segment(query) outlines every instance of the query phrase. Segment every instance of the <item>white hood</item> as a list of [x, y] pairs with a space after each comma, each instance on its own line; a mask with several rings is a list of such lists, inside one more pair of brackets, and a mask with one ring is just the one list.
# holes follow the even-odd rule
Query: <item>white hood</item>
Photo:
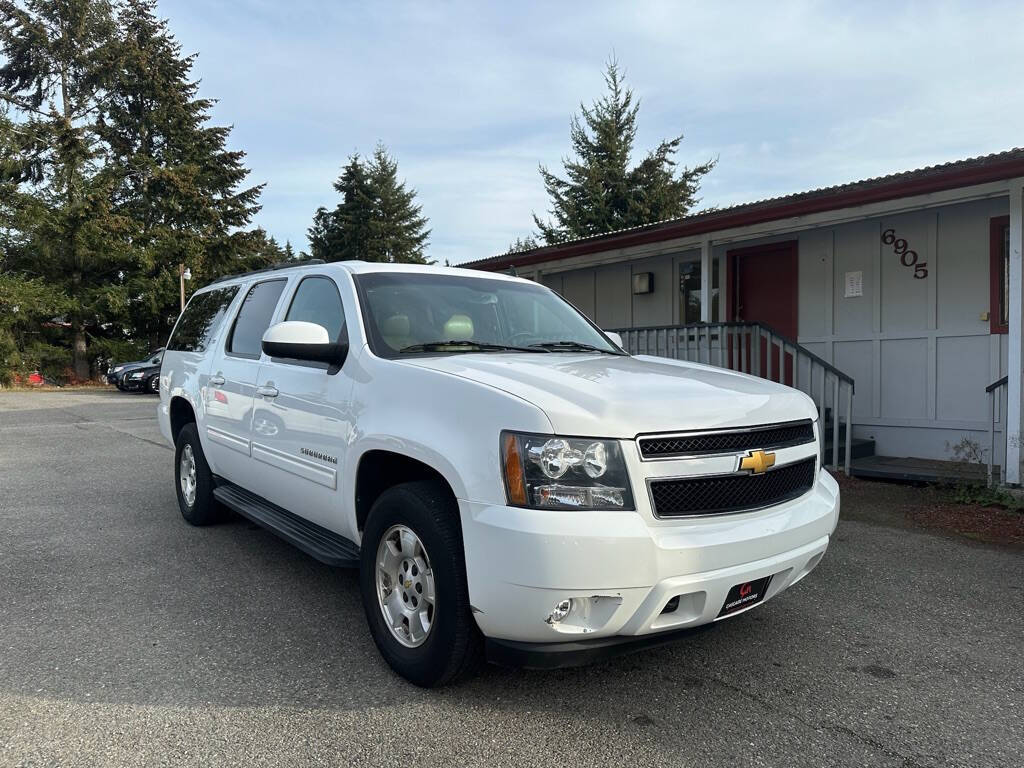
[[811, 398], [796, 390], [766, 380], [714, 367], [649, 356], [636, 357], [587, 354], [484, 354], [462, 353], [444, 356], [407, 359], [403, 362], [462, 377], [514, 394], [537, 406], [548, 416], [557, 434], [633, 439], [637, 434], [737, 426], [748, 426], [817, 417]]

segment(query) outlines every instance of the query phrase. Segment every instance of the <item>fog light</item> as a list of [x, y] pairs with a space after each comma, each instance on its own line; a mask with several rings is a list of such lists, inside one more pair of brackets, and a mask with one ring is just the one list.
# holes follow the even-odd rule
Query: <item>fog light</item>
[[548, 623], [556, 623], [560, 622], [566, 618], [570, 612], [572, 607], [572, 601], [569, 599], [564, 599], [557, 603], [547, 619]]

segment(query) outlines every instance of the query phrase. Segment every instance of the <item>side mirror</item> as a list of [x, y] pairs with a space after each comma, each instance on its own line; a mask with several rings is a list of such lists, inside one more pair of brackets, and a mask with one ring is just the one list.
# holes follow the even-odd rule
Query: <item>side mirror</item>
[[327, 331], [323, 326], [313, 323], [301, 321], [285, 321], [274, 325], [267, 329], [262, 339], [262, 349], [270, 357], [327, 363], [334, 366], [341, 366], [348, 352], [348, 342], [331, 342]]
[[615, 344], [620, 348], [624, 349], [623, 345], [623, 341], [621, 337], [618, 333], [610, 331], [604, 331], [604, 334]]

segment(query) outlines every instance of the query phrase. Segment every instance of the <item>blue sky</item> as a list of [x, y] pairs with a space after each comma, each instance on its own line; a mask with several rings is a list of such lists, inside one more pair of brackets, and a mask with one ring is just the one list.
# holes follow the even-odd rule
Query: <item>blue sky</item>
[[513, 239], [532, 231], [531, 211], [544, 212], [548, 203], [536, 168], [540, 162], [556, 169], [567, 150], [570, 115], [602, 94], [601, 70], [613, 51], [641, 103], [637, 152], [645, 152], [662, 138], [685, 133], [680, 162], [691, 165], [713, 156], [720, 160], [702, 188], [703, 205], [724, 205], [808, 189], [1024, 145], [1024, 53], [1017, 32], [1024, 27], [1024, 3], [786, 3], [580, 2], [448, 3], [160, 0], [159, 8], [187, 53], [199, 53], [195, 69], [202, 95], [218, 99], [213, 118], [234, 126], [231, 147], [247, 151], [252, 183], [266, 183], [257, 222], [280, 240], [307, 248], [305, 233], [316, 206], [336, 204], [332, 183], [350, 152], [369, 153], [379, 139], [396, 155], [401, 176], [415, 189], [432, 226], [428, 255], [454, 264], [503, 252]]

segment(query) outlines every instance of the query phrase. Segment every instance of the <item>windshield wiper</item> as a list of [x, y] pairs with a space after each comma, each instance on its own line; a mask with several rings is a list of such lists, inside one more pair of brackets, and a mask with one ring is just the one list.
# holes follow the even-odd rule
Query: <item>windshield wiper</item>
[[620, 356], [624, 353], [599, 347], [585, 343], [568, 340], [556, 341], [533, 344], [529, 345], [534, 348], [539, 348], [553, 352], [573, 352], [577, 351], [596, 352]]
[[411, 345], [400, 349], [398, 353], [409, 353], [439, 351], [447, 351], [447, 348], [457, 348], [453, 351], [477, 352], [511, 351], [535, 353], [552, 351], [547, 349], [539, 349], [534, 346], [528, 347], [517, 346], [480, 342], [469, 340], [452, 340], [448, 341], [436, 341]]

